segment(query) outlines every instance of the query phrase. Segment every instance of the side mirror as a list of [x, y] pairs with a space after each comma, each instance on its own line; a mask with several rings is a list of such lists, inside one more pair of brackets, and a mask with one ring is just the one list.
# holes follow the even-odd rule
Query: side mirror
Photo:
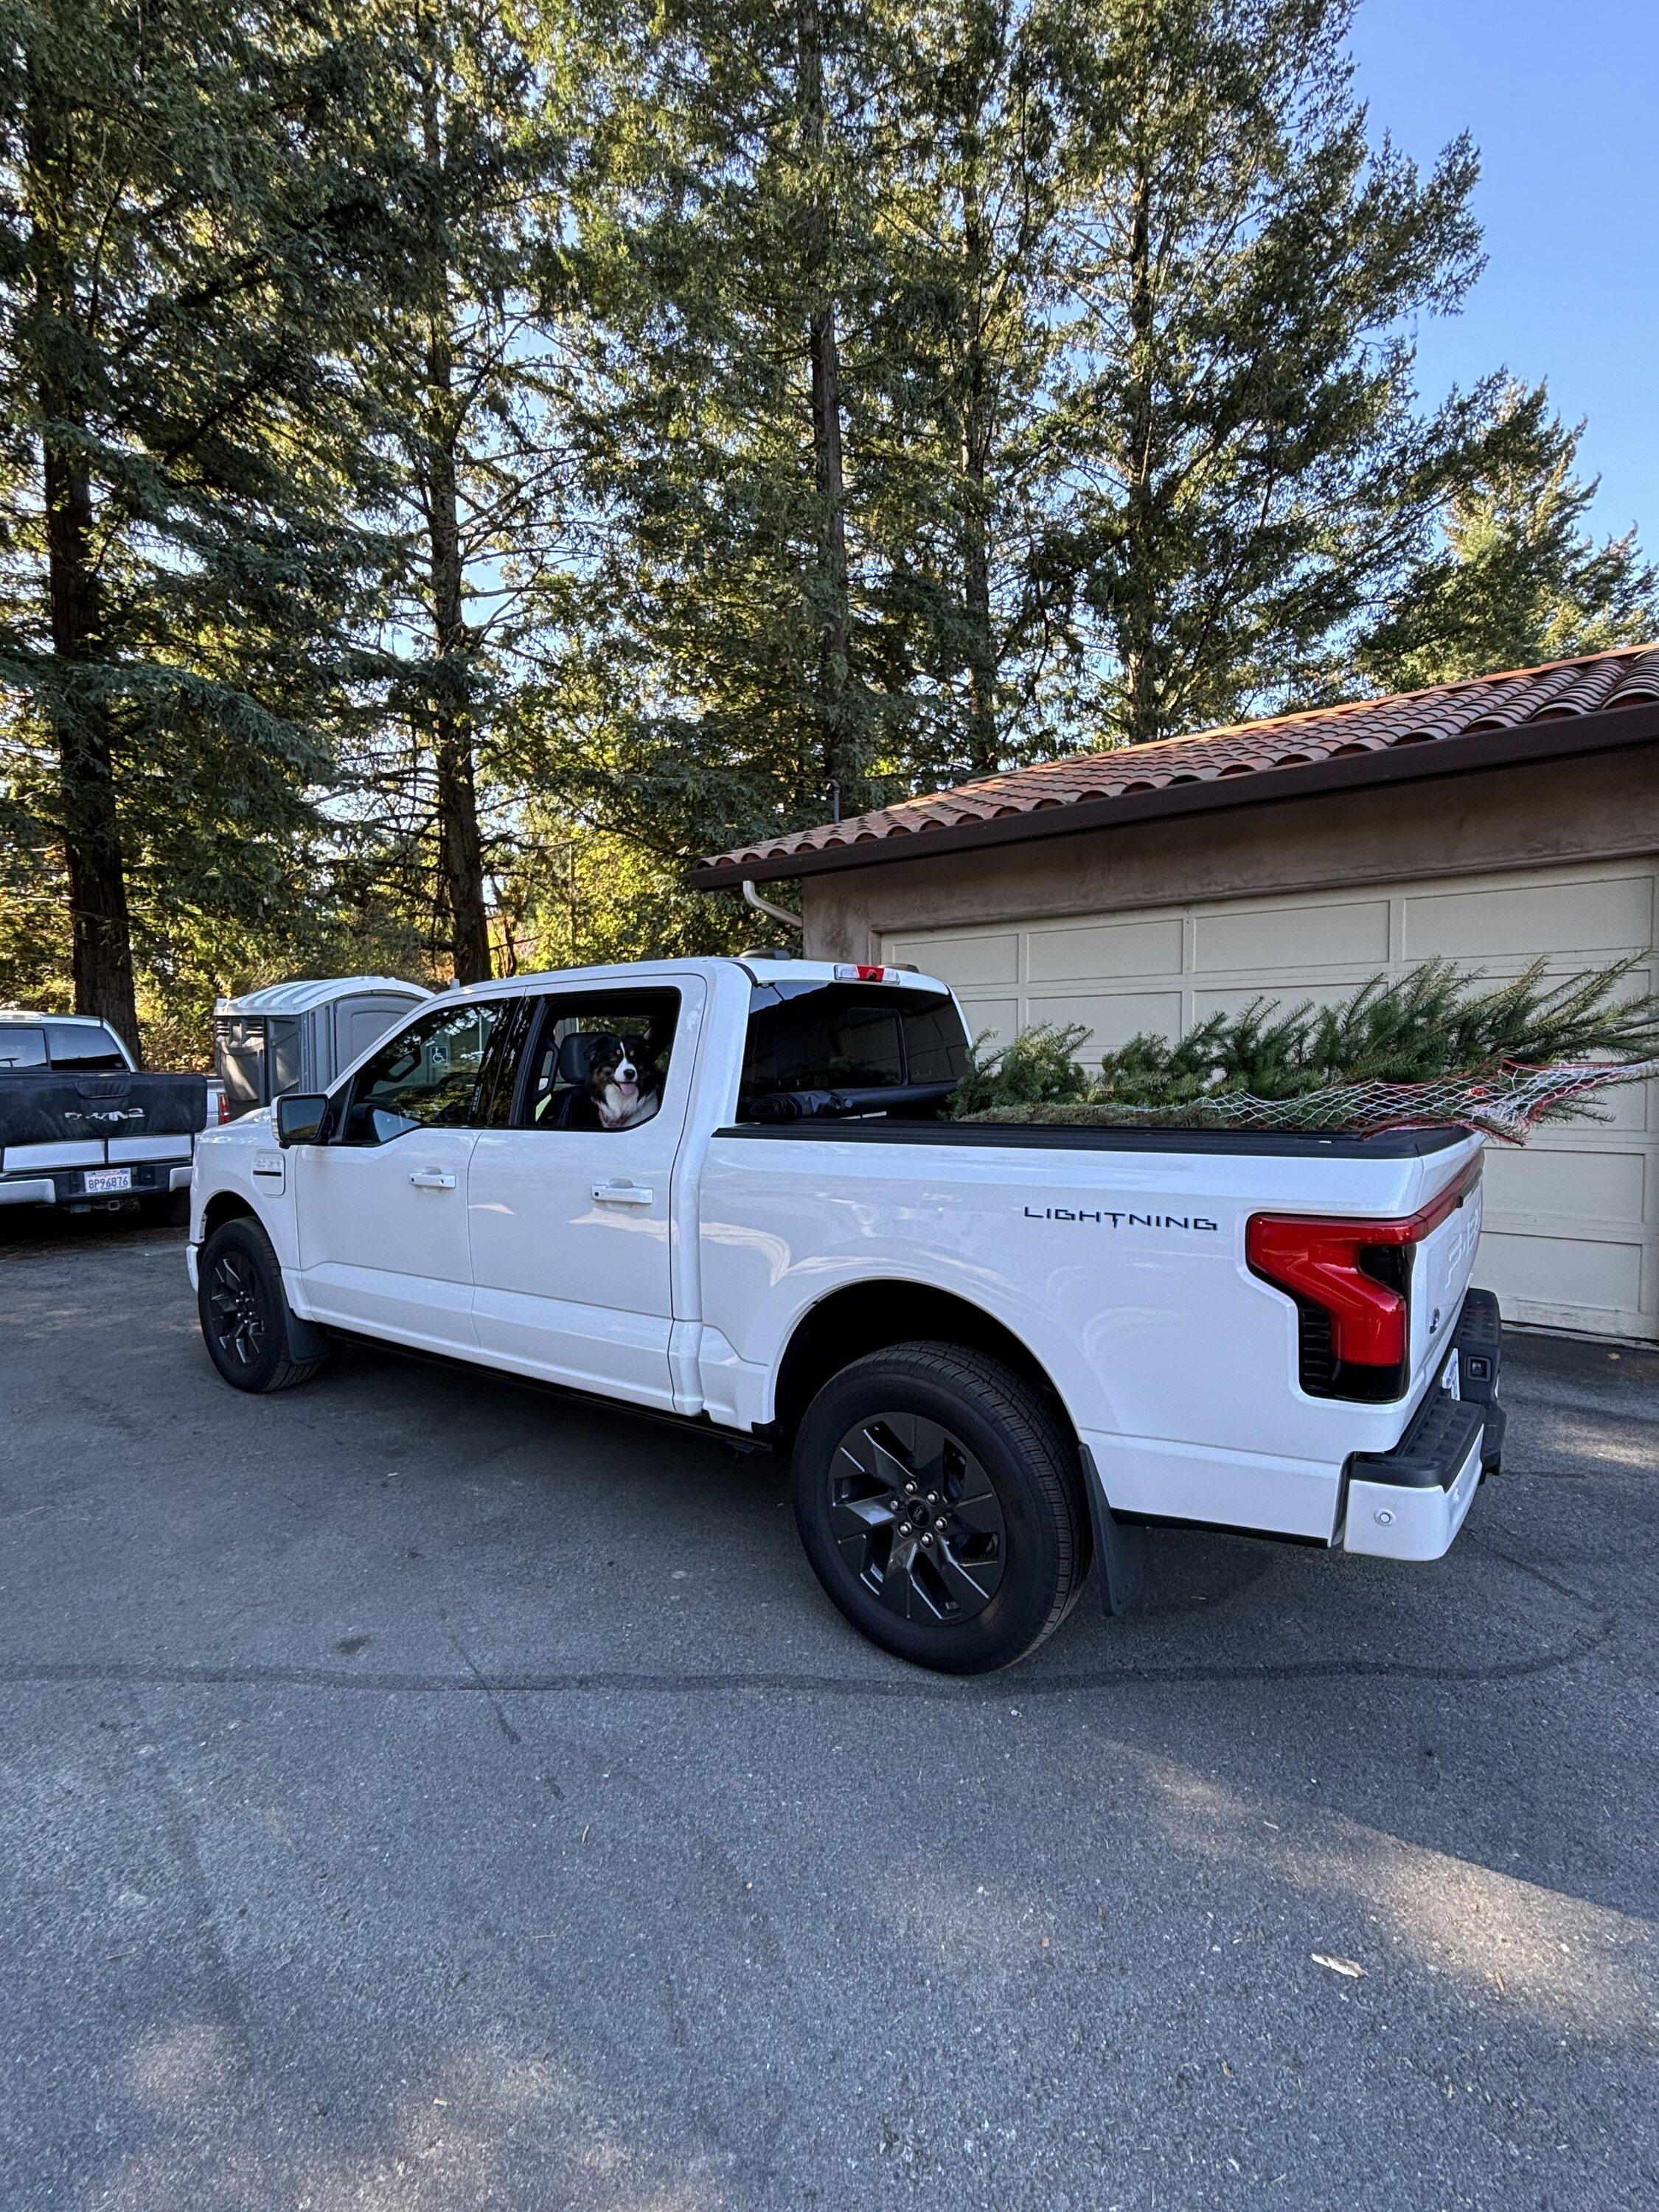
[[289, 1094], [280, 1096], [275, 1103], [274, 1115], [276, 1139], [282, 1147], [318, 1141], [327, 1118], [329, 1102], [324, 1095]]

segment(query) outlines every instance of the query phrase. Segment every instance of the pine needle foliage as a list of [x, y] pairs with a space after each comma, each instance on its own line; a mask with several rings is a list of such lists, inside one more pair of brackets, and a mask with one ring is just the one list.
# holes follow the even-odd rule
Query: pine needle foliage
[[1203, 1108], [1206, 1102], [1232, 1092], [1287, 1102], [1329, 1087], [1366, 1083], [1413, 1084], [1493, 1073], [1504, 1066], [1541, 1066], [1600, 1056], [1626, 1062], [1659, 1052], [1659, 994], [1619, 996], [1634, 959], [1552, 981], [1539, 960], [1515, 978], [1494, 983], [1437, 958], [1391, 981], [1379, 974], [1334, 1006], [1258, 997], [1237, 1015], [1216, 1014], [1177, 1042], [1142, 1032], [1091, 1066], [1077, 1057], [1089, 1033], [1080, 1025], [1034, 1024], [1002, 1048], [987, 1052], [985, 1036], [976, 1042], [972, 1071], [951, 1101], [955, 1117], [993, 1117], [1010, 1110], [1029, 1120], [1042, 1107]]

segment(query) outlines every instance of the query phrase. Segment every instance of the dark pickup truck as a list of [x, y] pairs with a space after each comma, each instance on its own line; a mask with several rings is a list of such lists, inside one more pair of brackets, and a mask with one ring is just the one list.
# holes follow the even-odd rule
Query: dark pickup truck
[[0, 1206], [52, 1205], [74, 1212], [138, 1206], [165, 1215], [190, 1183], [196, 1138], [205, 1126], [209, 1109], [209, 1079], [198, 1074], [138, 1072], [116, 1032], [93, 1018], [0, 1012]]

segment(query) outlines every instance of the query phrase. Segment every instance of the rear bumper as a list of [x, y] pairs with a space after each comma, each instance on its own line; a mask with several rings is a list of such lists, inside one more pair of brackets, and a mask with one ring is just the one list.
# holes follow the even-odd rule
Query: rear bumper
[[[1472, 1291], [1468, 1297], [1437, 1374], [1397, 1445], [1385, 1454], [1353, 1454], [1345, 1466], [1341, 1544], [1351, 1552], [1403, 1560], [1428, 1560], [1443, 1557], [1460, 1530], [1483, 1476], [1499, 1468], [1505, 1415], [1497, 1396], [1501, 1357], [1501, 1322], [1497, 1300], [1490, 1292]], [[1453, 1355], [1458, 1363], [1458, 1395], [1453, 1396], [1445, 1386]]]
[[87, 1170], [78, 1166], [38, 1174], [0, 1174], [0, 1206], [37, 1205], [71, 1207], [118, 1204], [125, 1199], [167, 1195], [190, 1188], [192, 1169], [189, 1161], [165, 1160], [121, 1162], [131, 1172], [131, 1183], [126, 1191], [112, 1194], [86, 1190]]

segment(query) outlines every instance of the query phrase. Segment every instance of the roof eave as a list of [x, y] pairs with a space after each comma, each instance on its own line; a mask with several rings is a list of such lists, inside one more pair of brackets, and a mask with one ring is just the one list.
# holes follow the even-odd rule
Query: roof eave
[[694, 865], [684, 878], [690, 888], [708, 890], [885, 864], [1191, 814], [1204, 813], [1616, 750], [1659, 739], [1659, 702], [1648, 701], [1574, 717], [1562, 716], [1510, 727], [1403, 744], [1316, 763], [1030, 810], [984, 820], [710, 866]]

